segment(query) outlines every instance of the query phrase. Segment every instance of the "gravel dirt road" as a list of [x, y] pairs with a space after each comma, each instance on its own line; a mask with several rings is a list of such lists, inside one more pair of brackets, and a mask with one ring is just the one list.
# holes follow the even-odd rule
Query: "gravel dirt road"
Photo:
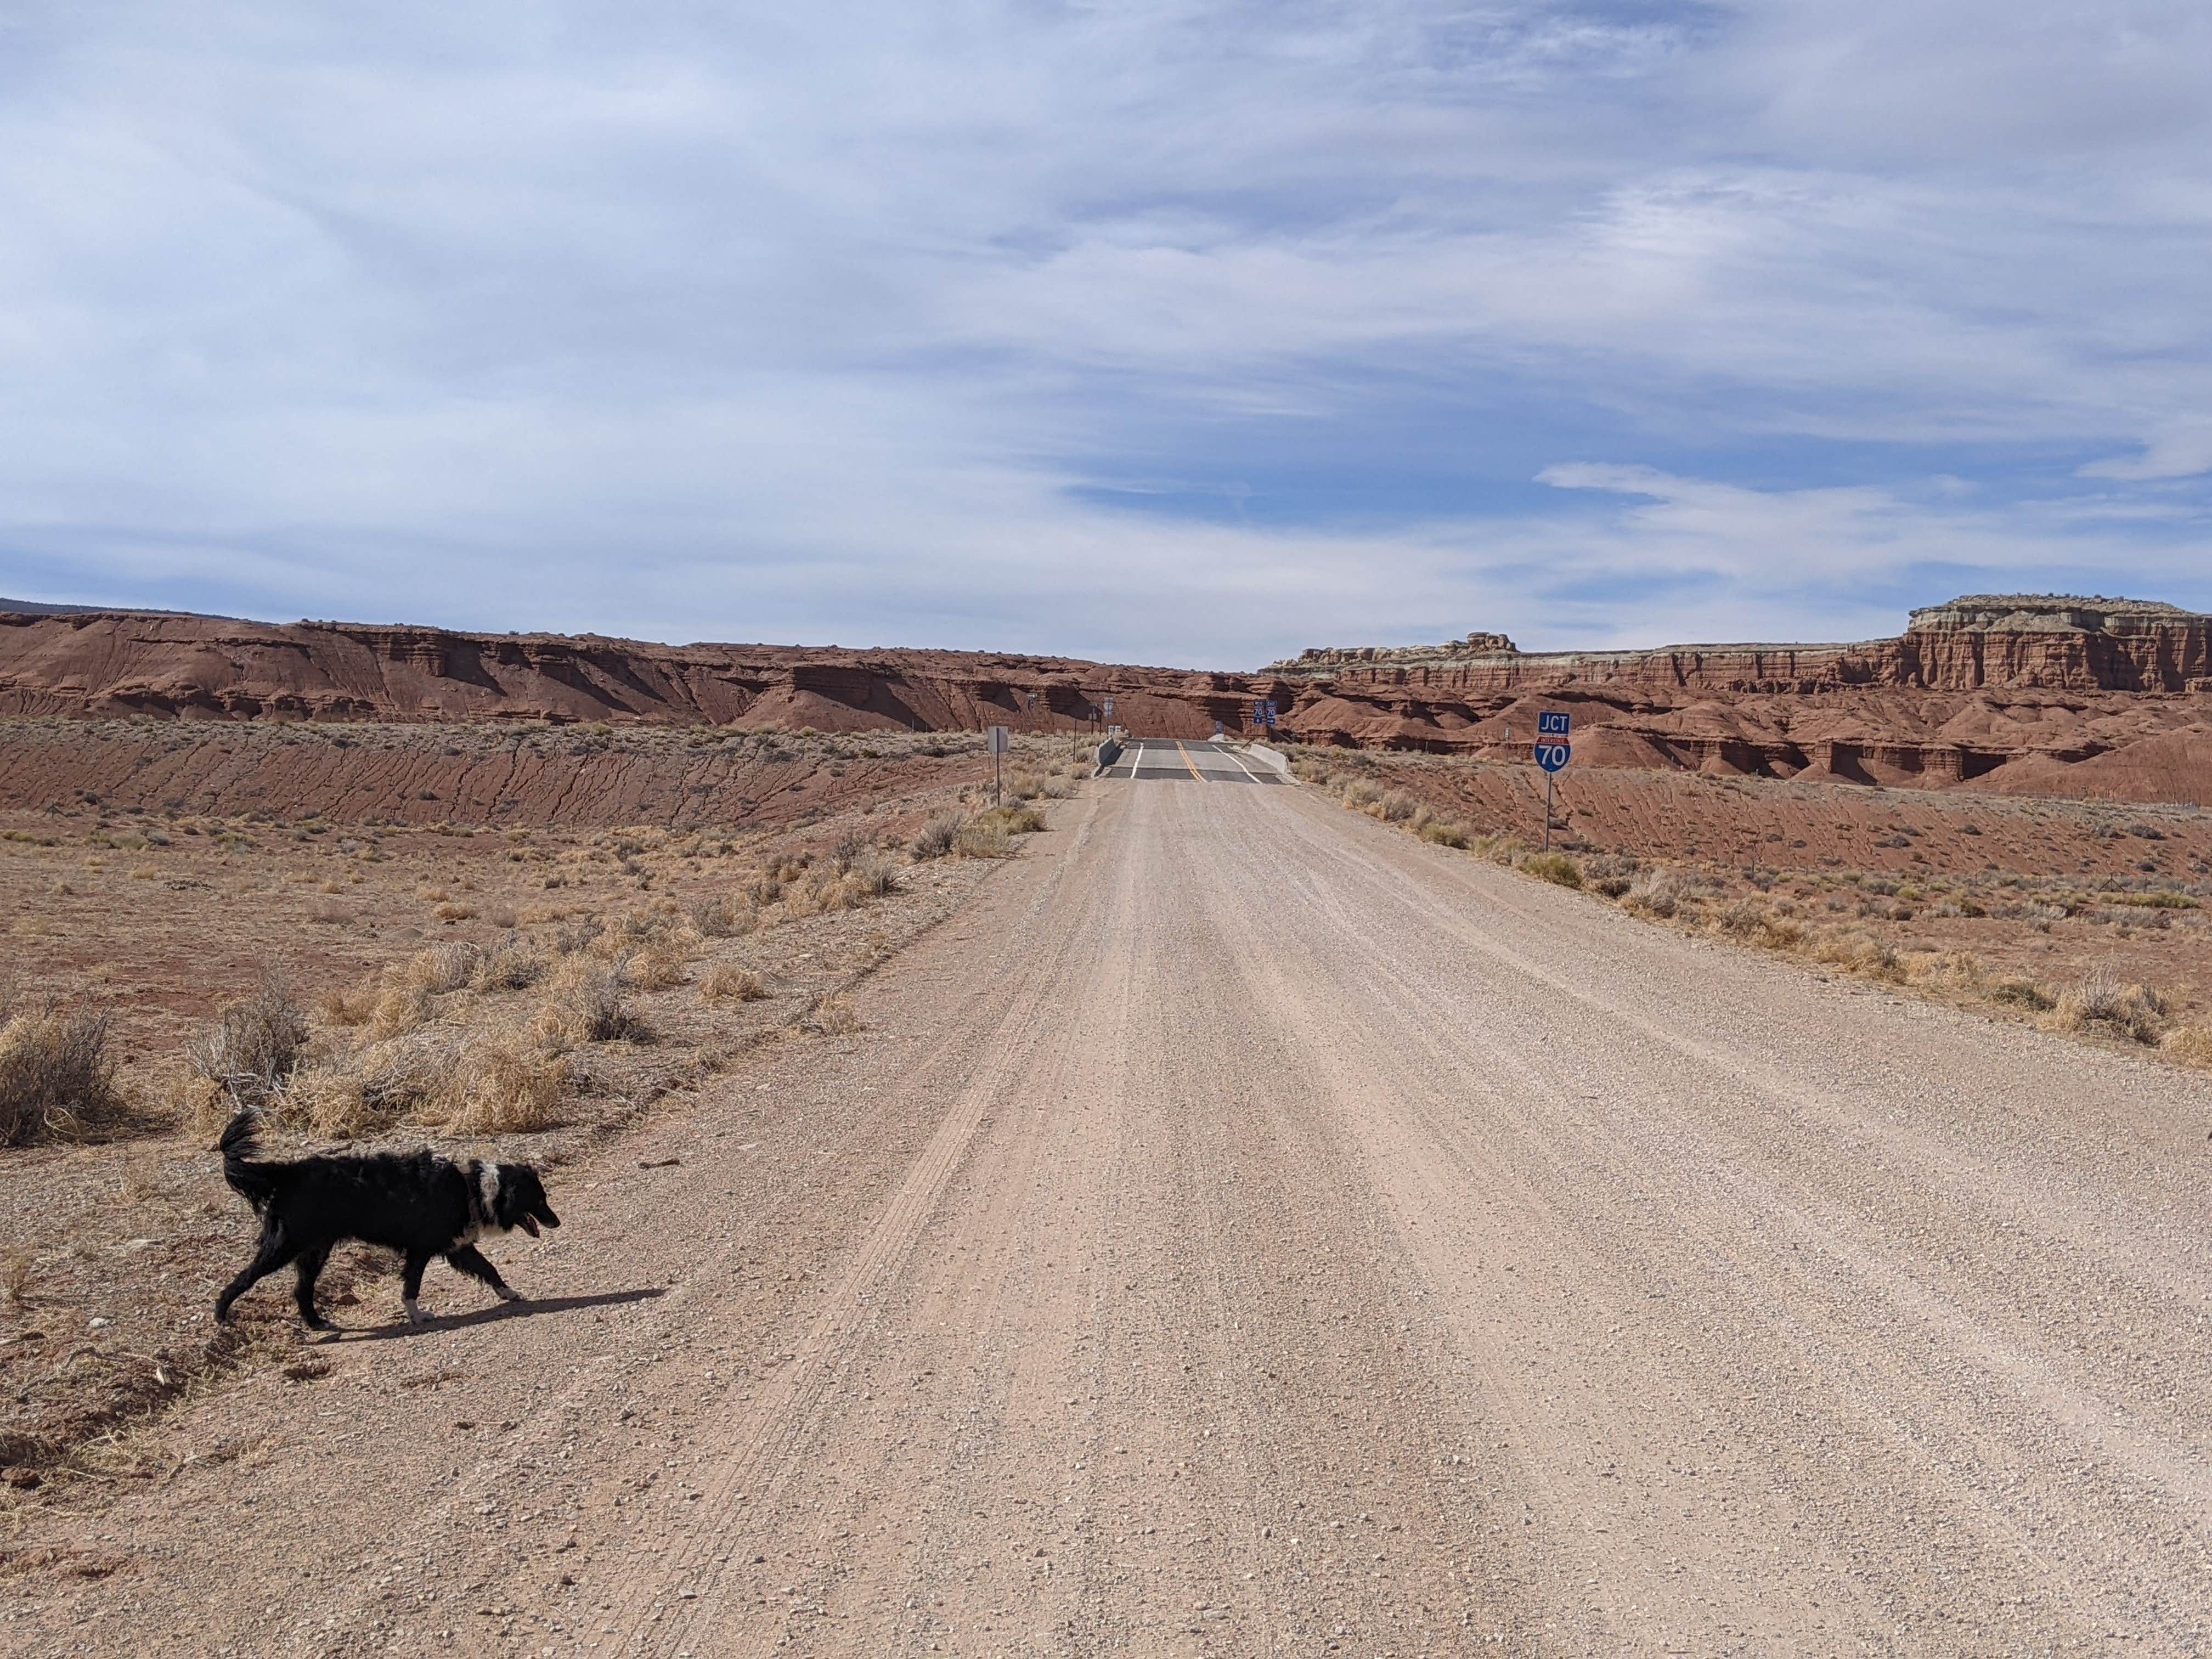
[[517, 1287], [550, 1298], [512, 1315], [437, 1267], [425, 1300], [454, 1316], [419, 1332], [373, 1322], [313, 1352], [325, 1375], [245, 1381], [179, 1411], [161, 1431], [182, 1465], [170, 1479], [33, 1527], [52, 1565], [9, 1585], [0, 1649], [125, 1653], [1563, 1653], [2202, 1651], [2212, 1644], [2206, 1167], [2212, 1088], [2176, 1072], [1704, 945], [1394, 832], [1298, 791], [1189, 781], [1098, 783], [968, 908], [867, 985], [857, 1036], [797, 1041], [556, 1187], [562, 1231], [495, 1252]]

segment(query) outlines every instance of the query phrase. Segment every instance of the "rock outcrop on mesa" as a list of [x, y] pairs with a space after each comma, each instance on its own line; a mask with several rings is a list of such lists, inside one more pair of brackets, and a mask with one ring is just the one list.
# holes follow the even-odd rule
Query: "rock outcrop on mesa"
[[1320, 744], [1523, 758], [1542, 708], [1574, 714], [1575, 764], [2212, 804], [2212, 617], [2149, 601], [2046, 595], [1976, 595], [1914, 611], [1899, 637], [1853, 643], [1678, 645], [1639, 651], [1523, 653], [1502, 634], [1480, 630], [1436, 647], [1318, 648], [1250, 674], [1133, 667], [1024, 654], [708, 644], [668, 646], [611, 639], [316, 623], [277, 625], [143, 612], [0, 613], [0, 716], [205, 720], [647, 723], [832, 732], [974, 730], [994, 723], [1035, 732], [1097, 729], [1111, 697], [1115, 723], [1147, 736], [1250, 735], [1255, 700], [1275, 702], [1280, 737]]

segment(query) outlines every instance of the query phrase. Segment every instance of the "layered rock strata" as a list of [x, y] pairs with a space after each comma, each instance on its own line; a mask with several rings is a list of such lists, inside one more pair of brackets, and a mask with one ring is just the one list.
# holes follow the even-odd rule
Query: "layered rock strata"
[[1576, 763], [2173, 801], [2212, 803], [2212, 618], [2160, 604], [2100, 599], [1996, 594], [1917, 611], [1899, 638], [1832, 645], [1691, 645], [1634, 652], [1522, 653], [1501, 634], [1477, 633], [1438, 647], [1315, 650], [1255, 674], [1181, 672], [1017, 654], [698, 644], [674, 647], [588, 636], [477, 635], [434, 629], [307, 623], [282, 626], [147, 613], [0, 614], [0, 715], [216, 720], [619, 722], [818, 730], [1096, 729], [1110, 697], [1115, 722], [1143, 735], [1190, 738], [1250, 731], [1254, 701], [1272, 698], [1282, 712], [1278, 734], [1304, 742], [1515, 758], [1524, 755], [1541, 708], [1574, 714]]

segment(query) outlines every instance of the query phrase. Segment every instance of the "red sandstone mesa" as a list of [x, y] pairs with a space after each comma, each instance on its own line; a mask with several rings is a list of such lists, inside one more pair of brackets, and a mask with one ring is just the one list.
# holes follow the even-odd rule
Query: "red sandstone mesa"
[[1297, 741], [1512, 757], [1531, 737], [1539, 705], [1575, 712], [1577, 766], [1631, 766], [2212, 805], [2212, 617], [2154, 603], [2045, 596], [1972, 596], [1915, 612], [1900, 637], [1850, 644], [1679, 646], [1620, 653], [1520, 653], [1502, 635], [1477, 634], [1441, 647], [1312, 651], [1254, 673], [1194, 672], [1014, 654], [702, 644], [674, 647], [587, 636], [473, 635], [435, 629], [306, 623], [283, 626], [149, 613], [14, 614], [0, 605], [0, 714], [88, 718], [433, 722], [609, 721], [848, 731], [972, 729], [993, 722], [1036, 732], [1079, 730], [1097, 722], [1103, 697], [1116, 699], [1116, 721], [1145, 734], [1191, 737], [1248, 730], [1251, 699], [1272, 696], [1285, 711], [1282, 734]]

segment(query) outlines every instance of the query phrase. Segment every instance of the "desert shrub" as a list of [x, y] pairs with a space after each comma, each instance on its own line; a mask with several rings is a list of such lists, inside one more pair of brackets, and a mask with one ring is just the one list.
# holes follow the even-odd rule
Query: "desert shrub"
[[996, 806], [981, 814], [972, 823], [994, 829], [1008, 836], [1034, 833], [1046, 829], [1047, 821], [1042, 810], [1025, 803]]
[[688, 960], [684, 953], [669, 941], [655, 941], [619, 959], [617, 971], [622, 982], [644, 991], [655, 991], [671, 988], [688, 982]]
[[1431, 816], [1417, 824], [1415, 834], [1424, 842], [1462, 849], [1469, 847], [1471, 837], [1467, 826], [1456, 820]]
[[526, 989], [541, 981], [548, 970], [547, 960], [536, 945], [512, 932], [478, 960], [470, 982], [472, 988], [483, 994]]
[[568, 957], [588, 950], [605, 933], [605, 925], [597, 916], [588, 916], [565, 922], [556, 929], [552, 938], [553, 948], [557, 954]]
[[265, 971], [254, 994], [221, 1010], [217, 1024], [202, 1034], [191, 1048], [189, 1060], [194, 1072], [240, 1107], [259, 1107], [286, 1086], [298, 1066], [310, 1034], [307, 1016], [279, 970]]
[[456, 1078], [456, 1044], [449, 1038], [434, 1032], [411, 1032], [392, 1039], [371, 1042], [329, 1066], [301, 1072], [276, 1103], [280, 1118], [325, 1137], [347, 1139], [382, 1131], [404, 1117], [428, 1110], [433, 1116], [442, 1093]]
[[555, 979], [532, 1026], [533, 1034], [548, 1047], [558, 1048], [616, 1040], [649, 1041], [651, 1029], [629, 1006], [622, 975], [612, 967], [580, 958], [568, 963]]
[[1381, 787], [1370, 780], [1356, 777], [1346, 784], [1341, 793], [1344, 805], [1355, 810], [1365, 811], [1374, 806], [1382, 799], [1384, 792]]
[[435, 1011], [429, 987], [403, 974], [380, 990], [367, 1022], [367, 1034], [373, 1042], [386, 1040], [412, 1030], [427, 1022]]
[[1662, 919], [1675, 916], [1685, 896], [1682, 882], [1668, 872], [1652, 868], [1636, 875], [1619, 896], [1623, 908], [1633, 913]]
[[1055, 774], [1044, 778], [1041, 782], [1039, 793], [1047, 799], [1066, 799], [1073, 794], [1073, 783], [1065, 775]]
[[1813, 943], [1811, 952], [1814, 959], [1859, 976], [1892, 983], [1901, 981], [1905, 973], [1904, 963], [1895, 950], [1884, 940], [1863, 933], [1850, 932], [1826, 934]]
[[1005, 781], [1005, 793], [1017, 801], [1033, 800], [1043, 793], [1042, 780], [1035, 773], [1024, 769], [1009, 773]]
[[2157, 1042], [2165, 1030], [2166, 999], [2149, 987], [2121, 981], [2108, 967], [2100, 966], [2084, 975], [2074, 987], [2062, 993], [2049, 1018], [2055, 1029], [2073, 1032], [2096, 1030], [2146, 1045]]
[[994, 859], [1010, 856], [1013, 850], [1011, 842], [1002, 829], [975, 819], [964, 825], [955, 844], [955, 851], [958, 856], [969, 859]]
[[931, 860], [946, 856], [954, 851], [967, 822], [965, 815], [955, 810], [939, 812], [927, 821], [911, 843], [910, 853], [917, 860]]
[[872, 848], [862, 854], [852, 862], [846, 873], [865, 897], [884, 897], [898, 890], [898, 881], [896, 865]]
[[1971, 953], [1957, 951], [1910, 952], [1903, 958], [1905, 983], [1925, 989], [1970, 991], [1980, 988], [1984, 978], [1984, 965]]
[[0, 1145], [21, 1146], [43, 1138], [68, 1139], [106, 1128], [123, 1115], [124, 1105], [114, 1087], [114, 1063], [108, 1051], [110, 1021], [106, 1012], [87, 1007], [69, 1014], [51, 1006], [10, 1014], [0, 1008]]
[[465, 902], [452, 901], [435, 905], [431, 915], [441, 921], [453, 922], [473, 919], [477, 914], [476, 907]]
[[1536, 853], [1526, 855], [1519, 860], [1517, 867], [1524, 873], [1542, 880], [1571, 889], [1580, 889], [1583, 884], [1582, 872], [1575, 860], [1562, 853]]
[[709, 969], [700, 982], [701, 999], [710, 1003], [742, 1003], [760, 1000], [768, 995], [766, 985], [757, 971], [732, 963], [720, 963]]
[[1419, 803], [1406, 792], [1394, 788], [1383, 793], [1376, 805], [1376, 815], [1387, 823], [1405, 823], [1413, 818], [1419, 809]]
[[2002, 1005], [2022, 1007], [2038, 1012], [2049, 1011], [2056, 1006], [2057, 997], [2031, 977], [2012, 974], [1990, 982], [1984, 988], [1984, 994], [1990, 1000]]
[[2175, 1027], [2166, 1034], [2160, 1045], [2166, 1053], [2185, 1064], [2212, 1069], [2212, 1025], [2186, 1024]]
[[437, 1118], [449, 1132], [464, 1134], [494, 1134], [537, 1132], [553, 1127], [559, 1121], [561, 1104], [568, 1090], [573, 1072], [565, 1056], [533, 1054], [510, 1045], [493, 1043], [471, 1050], [465, 1056], [457, 1080], [439, 1103], [443, 1109]]
[[811, 1022], [826, 1035], [846, 1035], [865, 1029], [851, 998], [842, 995], [832, 995], [823, 998], [813, 1011]]
[[36, 1262], [36, 1253], [27, 1244], [15, 1244], [0, 1251], [0, 1297], [11, 1306], [20, 1306], [27, 1299]]
[[416, 986], [433, 994], [447, 994], [467, 985], [474, 975], [483, 954], [478, 947], [470, 943], [456, 941], [435, 945], [415, 954], [403, 968], [401, 976], [403, 984]]
[[690, 925], [703, 939], [720, 939], [740, 936], [755, 931], [760, 923], [757, 915], [750, 905], [737, 903], [726, 896], [715, 896], [696, 901], [689, 910]]

